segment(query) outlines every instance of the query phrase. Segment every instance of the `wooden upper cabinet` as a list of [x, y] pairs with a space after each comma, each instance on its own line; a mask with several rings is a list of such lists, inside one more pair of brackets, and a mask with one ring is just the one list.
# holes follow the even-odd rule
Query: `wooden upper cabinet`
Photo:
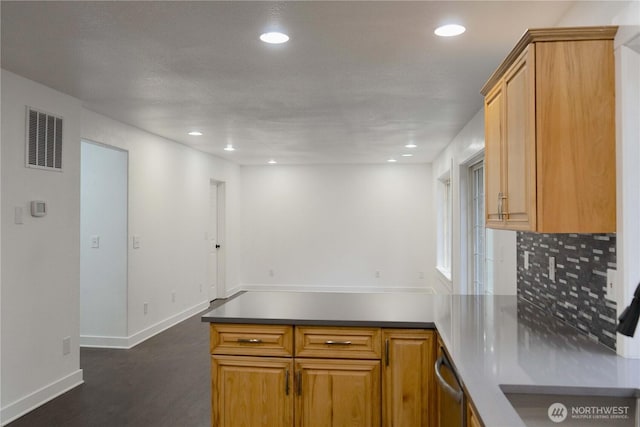
[[486, 223], [488, 227], [497, 227], [501, 226], [503, 222], [500, 207], [502, 202], [501, 198], [502, 194], [502, 181], [503, 173], [502, 168], [503, 164], [502, 157], [503, 149], [502, 145], [503, 141], [503, 121], [502, 114], [504, 110], [502, 106], [503, 98], [503, 89], [502, 85], [498, 85], [485, 97], [485, 169], [486, 173], [485, 182], [485, 199]]
[[595, 233], [616, 232], [614, 71], [613, 42], [617, 27], [584, 27], [529, 30], [482, 89], [485, 99], [485, 123], [486, 219], [487, 227], [551, 233]]

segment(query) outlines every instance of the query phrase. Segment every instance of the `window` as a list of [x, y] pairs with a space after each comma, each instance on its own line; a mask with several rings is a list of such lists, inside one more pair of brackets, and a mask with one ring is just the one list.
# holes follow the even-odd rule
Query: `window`
[[486, 263], [485, 259], [486, 249], [484, 187], [484, 169], [483, 160], [474, 164], [469, 168], [470, 204], [469, 214], [470, 218], [470, 238], [469, 242], [471, 259], [470, 260], [471, 292], [475, 294], [483, 294], [487, 293], [485, 275], [485, 267]]
[[451, 280], [451, 264], [452, 230], [452, 189], [449, 171], [443, 176], [438, 179], [439, 194], [438, 223], [438, 249], [437, 253], [438, 263], [438, 270], [449, 280]]

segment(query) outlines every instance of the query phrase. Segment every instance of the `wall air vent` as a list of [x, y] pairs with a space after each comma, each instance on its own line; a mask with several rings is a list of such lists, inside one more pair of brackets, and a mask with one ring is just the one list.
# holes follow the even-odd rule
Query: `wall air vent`
[[62, 171], [62, 166], [63, 118], [52, 115], [27, 107], [26, 152], [26, 167]]

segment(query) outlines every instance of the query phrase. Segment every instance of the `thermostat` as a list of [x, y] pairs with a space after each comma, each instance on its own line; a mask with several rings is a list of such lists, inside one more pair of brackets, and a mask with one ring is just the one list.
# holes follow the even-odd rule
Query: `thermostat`
[[34, 217], [41, 217], [45, 216], [47, 212], [46, 203], [47, 202], [41, 201], [31, 201], [31, 215]]

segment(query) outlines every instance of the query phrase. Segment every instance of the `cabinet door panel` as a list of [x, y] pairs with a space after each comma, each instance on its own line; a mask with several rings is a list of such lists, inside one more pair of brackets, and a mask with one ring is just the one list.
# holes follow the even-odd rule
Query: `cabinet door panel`
[[383, 426], [388, 427], [402, 426], [407, 427], [429, 427], [435, 420], [435, 389], [433, 379], [433, 369], [435, 361], [435, 335], [433, 331], [415, 330], [385, 330], [384, 335], [385, 345], [387, 349], [383, 369]]
[[353, 360], [307, 359], [305, 360], [296, 360], [296, 372], [300, 372], [297, 377], [299, 382], [296, 386], [298, 394], [296, 401], [296, 427], [365, 427], [380, 426], [380, 361]]
[[495, 227], [499, 227], [503, 221], [499, 214], [499, 196], [502, 186], [501, 180], [502, 172], [502, 162], [501, 155], [502, 151], [503, 129], [503, 121], [502, 117], [503, 111], [503, 97], [502, 86], [499, 85], [487, 95], [485, 102], [485, 211], [487, 226]]
[[212, 356], [212, 427], [291, 427], [293, 423], [293, 402], [292, 381], [293, 359], [262, 357], [228, 356]]
[[535, 128], [535, 90], [534, 71], [535, 50], [532, 44], [523, 53], [507, 72], [504, 79], [505, 113], [505, 142], [503, 146], [506, 170], [503, 182], [503, 191], [506, 197], [503, 204], [506, 219], [512, 229], [535, 230], [536, 208]]
[[536, 44], [536, 63], [538, 150], [539, 231], [555, 233], [564, 232], [587, 233], [616, 232], [616, 184], [614, 59], [612, 40], [591, 40], [591, 41], [543, 43]]

